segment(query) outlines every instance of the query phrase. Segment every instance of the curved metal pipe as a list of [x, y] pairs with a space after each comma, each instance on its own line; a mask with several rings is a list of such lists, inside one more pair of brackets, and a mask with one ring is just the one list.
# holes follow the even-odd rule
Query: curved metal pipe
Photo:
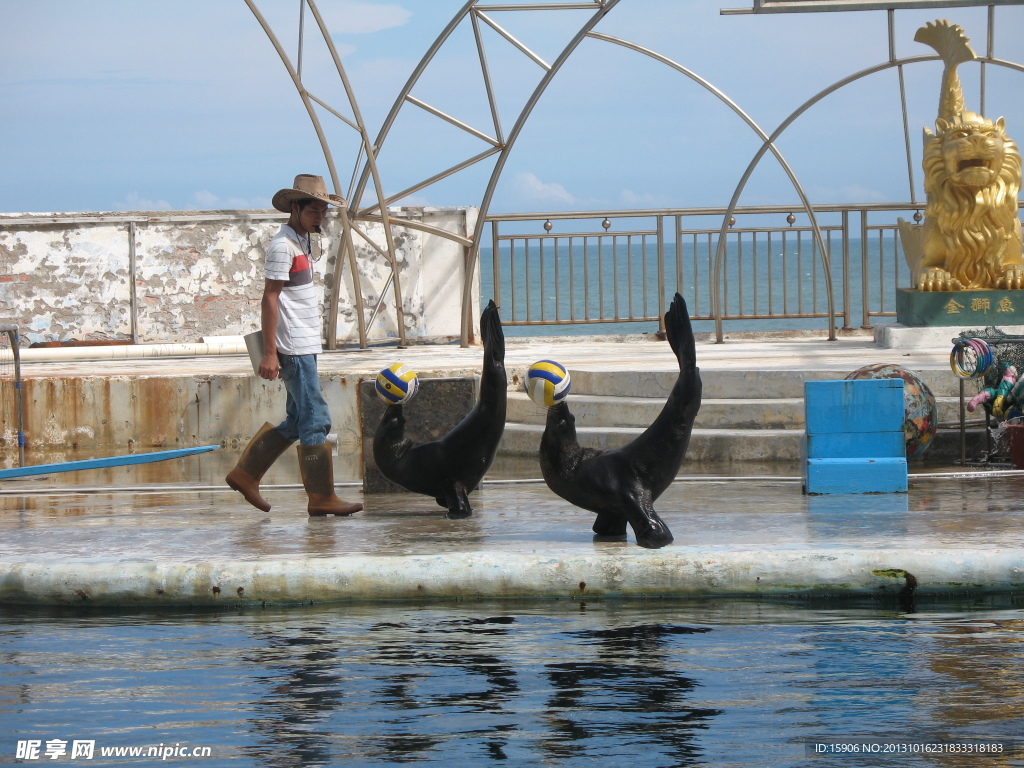
[[[941, 60], [938, 55], [924, 55], [892, 60], [860, 71], [838, 81], [810, 98], [782, 122], [752, 159], [738, 185], [725, 215], [726, 221], [730, 218], [738, 203], [738, 199], [750, 176], [764, 154], [784, 130], [809, 108], [824, 98], [858, 79], [892, 68], [929, 61]], [[979, 61], [1024, 72], [1024, 65], [983, 56]], [[716, 341], [722, 342], [722, 332], [720, 308], [715, 304]], [[712, 293], [712, 301], [717, 303], [717, 291]]]
[[[472, 245], [472, 238], [454, 233], [436, 226], [409, 219], [401, 219], [400, 223], [396, 225], [404, 229], [410, 229], [419, 231], [447, 239], [464, 246]], [[357, 220], [376, 223], [382, 223], [383, 219], [378, 216], [366, 215], [361, 217]]]
[[[309, 95], [302, 85], [301, 78], [271, 28], [255, 5], [254, 0], [245, 0], [248, 7], [263, 28], [282, 61], [307, 111], [320, 143], [336, 193], [340, 194], [342, 190], [329, 146]], [[329, 303], [329, 313], [327, 337], [328, 349], [336, 349], [336, 321], [339, 298], [338, 294], [341, 278], [341, 261], [336, 257], [335, 264], [335, 273]], [[365, 324], [363, 323], [361, 290], [353, 250], [349, 249], [349, 257], [353, 278], [353, 287], [358, 297], [357, 318], [361, 347], [365, 348], [366, 344]], [[341, 249], [351, 245], [346, 212], [343, 210], [338, 212], [342, 218], [343, 237], [339, 252], [340, 257]], [[324, 35], [330, 43], [329, 36]]]
[[[376, 158], [380, 148], [394, 124], [401, 109], [415, 84], [438, 51], [465, 17], [478, 0], [467, 0], [466, 4], [456, 13], [422, 58], [406, 82], [382, 125], [375, 141], [371, 144], [367, 139], [364, 145], [366, 160], [362, 170], [350, 191], [350, 203], [357, 217], [372, 220], [370, 214], [379, 208], [381, 217], [386, 223], [387, 217], [387, 204], [379, 179], [376, 163]], [[392, 266], [397, 304], [399, 308], [400, 345], [405, 347], [404, 328], [404, 316], [401, 309], [400, 287], [397, 278], [397, 265], [393, 258]], [[374, 179], [377, 205], [360, 211], [361, 201], [367, 182], [368, 175]], [[383, 227], [388, 239], [389, 251], [393, 257], [394, 252], [389, 224], [385, 223]]]
[[[463, 219], [464, 232], [468, 241], [463, 249], [464, 267], [464, 276], [462, 310], [460, 334], [460, 346], [464, 348], [469, 346], [471, 331], [473, 325], [472, 286], [476, 272], [475, 267], [476, 265], [472, 258], [472, 241], [469, 237], [469, 224], [468, 217], [464, 214]], [[478, 218], [474, 225], [474, 239], [480, 220]]]
[[[589, 37], [618, 45], [650, 57], [678, 71], [703, 87], [732, 109], [768, 146], [790, 179], [810, 219], [815, 236], [818, 242], [825, 276], [830, 322], [830, 339], [835, 339], [834, 316], [834, 304], [831, 274], [830, 258], [824, 248], [824, 242], [812, 207], [800, 183], [791, 167], [763, 129], [730, 98], [716, 87], [687, 68], [670, 59], [640, 45], [604, 34], [590, 32]], [[711, 296], [717, 322], [720, 323], [718, 296], [720, 281], [721, 262], [724, 257], [725, 238], [732, 209], [725, 214], [719, 237]]]
[[[720, 234], [719, 247], [716, 255], [715, 276], [716, 290], [711, 294], [716, 327], [716, 341], [721, 343], [723, 339], [721, 309], [717, 293], [720, 264], [724, 256], [724, 244], [723, 240], [728, 221], [732, 216], [747, 182], [766, 151], [774, 146], [774, 142], [797, 117], [826, 96], [863, 77], [903, 64], [934, 60], [939, 58], [936, 54], [899, 60], [894, 60], [866, 69], [842, 79], [821, 91], [803, 104], [781, 123], [755, 154], [739, 182], [727, 209]], [[830, 340], [835, 340], [834, 311], [830, 309]], [[815, 228], [819, 249], [824, 249], [819, 230]]]
[[[553, 77], [592, 27], [620, 1], [607, 0], [596, 7], [596, 11], [581, 28], [546, 72], [521, 112], [515, 125], [501, 144], [498, 156], [480, 206], [480, 221], [484, 221], [495, 187], [511, 148], [540, 97]], [[393, 125], [401, 108], [407, 101], [412, 89], [439, 49], [477, 4], [479, 0], [469, 0], [455, 15], [425, 54], [407, 81], [384, 122], [373, 149], [374, 154], [379, 150]], [[468, 312], [466, 308], [466, 290], [470, 288], [476, 262], [479, 257], [479, 239], [474, 237], [467, 255], [463, 302], [463, 323], [462, 336], [464, 343], [468, 336]], [[353, 200], [358, 204], [365, 188], [369, 165], [367, 164], [353, 193]], [[384, 196], [378, 190], [377, 205], [360, 212], [364, 214], [384, 206]]]
[[347, 252], [353, 283], [353, 291], [355, 295], [355, 310], [360, 348], [364, 349], [368, 347], [365, 318], [363, 311], [361, 280], [359, 276], [347, 205], [338, 213], [342, 224], [342, 241], [339, 245], [338, 255], [335, 261], [335, 271], [330, 299], [328, 325], [328, 349], [335, 349], [337, 345], [337, 320], [339, 308], [342, 271], [342, 251]]
[[[378, 197], [382, 197], [383, 190], [375, 160], [357, 102], [335, 46], [314, 0], [306, 0], [329, 50], [346, 93], [357, 127], [361, 142], [367, 153], [367, 162], [371, 172]], [[393, 283], [397, 324], [400, 348], [406, 347], [404, 312], [396, 255], [391, 226], [386, 206], [381, 206], [381, 215], [389, 259], [394, 277]], [[338, 296], [336, 291], [332, 299], [334, 307], [330, 317], [336, 322]], [[357, 289], [359, 305], [358, 310], [361, 323], [362, 309], [362, 292]], [[353, 249], [351, 253], [354, 279], [358, 280]], [[347, 218], [348, 211], [347, 206], [342, 209], [341, 214]], [[336, 179], [335, 186], [340, 195], [341, 188]], [[335, 279], [340, 287], [340, 273]], [[347, 242], [351, 245], [350, 232]], [[366, 333], [361, 328], [361, 336]]]
[[[400, 111], [412, 89], [437, 52], [447, 40], [478, 0], [468, 0], [464, 6], [459, 10], [429, 48], [413, 71], [393, 105], [381, 128], [373, 145], [369, 148], [375, 157], [391, 129]], [[351, 192], [351, 200], [354, 208], [358, 209], [370, 169], [366, 165], [355, 187]], [[378, 196], [378, 204], [383, 205], [383, 196]]]
[[[485, 220], [494, 191], [510, 152], [530, 115], [543, 93], [569, 57], [599, 21], [618, 4], [619, 0], [607, 0], [582, 26], [551, 65], [550, 69], [544, 75], [520, 113], [516, 122], [508, 133], [505, 144], [497, 159], [480, 205], [480, 220]], [[479, 257], [480, 240], [476, 238], [470, 252], [470, 260], [474, 265]]]
[[312, 122], [320, 142], [334, 187], [340, 193], [341, 188], [332, 155], [321, 125], [310, 98], [303, 86], [300, 78], [283, 48], [271, 28], [255, 5], [253, 0], [244, 0], [257, 20], [263, 28], [282, 61], [291, 78]]
[[1024, 72], [1024, 64], [1003, 60], [991, 57], [980, 57], [976, 60], [980, 63], [991, 64], [1004, 67], [1018, 71]]

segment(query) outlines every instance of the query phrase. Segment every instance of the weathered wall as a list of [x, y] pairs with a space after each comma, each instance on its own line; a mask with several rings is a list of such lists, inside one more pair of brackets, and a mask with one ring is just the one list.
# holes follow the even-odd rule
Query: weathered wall
[[20, 326], [25, 341], [58, 340], [68, 338], [130, 338], [130, 280], [128, 272], [129, 252], [127, 227], [80, 227], [44, 226], [21, 231], [6, 229], [0, 230], [0, 315], [7, 323]]
[[[456, 337], [460, 334], [462, 292], [465, 273], [465, 248], [439, 236], [408, 228], [396, 227], [393, 238], [400, 272], [406, 336], [412, 338]], [[392, 289], [386, 285], [390, 270], [386, 260], [357, 234], [353, 234], [364, 301], [364, 315], [368, 321], [367, 334], [370, 340], [397, 338], [398, 330]], [[475, 208], [443, 209], [420, 208], [403, 208], [391, 210], [391, 215], [414, 220], [463, 236], [474, 236], [478, 212]], [[354, 294], [348, 263], [342, 266], [344, 286], [339, 311], [338, 338], [354, 344], [359, 339], [351, 298]], [[383, 227], [378, 224], [363, 225], [363, 230], [383, 249], [385, 245]], [[475, 279], [472, 290], [472, 318], [480, 315], [479, 284]], [[385, 294], [382, 309], [371, 323], [370, 318], [383, 290]]]
[[[133, 339], [133, 329], [140, 343], [193, 342], [209, 336], [240, 335], [258, 328], [263, 279], [262, 261], [265, 247], [285, 217], [275, 212], [64, 214], [0, 214], [0, 319], [20, 326], [24, 344], [49, 341]], [[405, 314], [406, 335], [411, 338], [454, 338], [459, 337], [465, 253], [464, 247], [442, 237], [397, 226], [394, 233]], [[368, 321], [389, 278], [388, 262], [356, 233], [354, 238], [365, 316]], [[471, 208], [403, 208], [390, 211], [394, 219], [409, 218], [464, 236], [474, 234], [478, 212]], [[341, 228], [337, 219], [330, 219], [320, 240], [323, 256], [315, 264], [326, 333], [327, 292], [322, 289], [332, 283]], [[340, 343], [358, 342], [353, 284], [349, 262], [344, 259], [337, 336]], [[385, 340], [399, 335], [392, 291], [388, 288], [382, 310], [366, 330], [369, 341]], [[382, 226], [362, 225], [368, 236], [384, 246]], [[479, 313], [479, 291], [473, 290], [473, 316]], [[134, 274], [133, 270], [131, 232], [134, 236]]]
[[[280, 381], [269, 382], [250, 375], [199, 375], [191, 374], [178, 376], [78, 376], [31, 378], [24, 380], [25, 434], [30, 447], [92, 448], [113, 446], [146, 449], [183, 447], [219, 443], [244, 445], [266, 420], [277, 424], [283, 417], [284, 391]], [[329, 404], [340, 442], [357, 446], [359, 442], [358, 406], [355, 382], [343, 375], [327, 374], [321, 376], [321, 387]], [[16, 425], [8, 415], [16, 413], [9, 387], [1, 387], [0, 454], [15, 455], [8, 450], [17, 445]]]

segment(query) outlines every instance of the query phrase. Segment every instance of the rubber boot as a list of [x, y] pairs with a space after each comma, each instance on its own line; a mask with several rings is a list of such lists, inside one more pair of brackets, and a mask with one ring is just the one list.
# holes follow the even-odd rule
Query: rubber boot
[[284, 438], [271, 423], [265, 423], [247, 445], [234, 468], [229, 472], [225, 479], [227, 485], [241, 493], [250, 504], [265, 512], [270, 511], [271, 505], [260, 495], [259, 482], [269, 468], [294, 441]]
[[297, 445], [300, 470], [303, 484], [309, 498], [307, 510], [310, 516], [340, 515], [349, 515], [359, 511], [364, 507], [361, 503], [346, 502], [335, 496], [332, 453], [330, 444], [324, 444], [309, 446]]

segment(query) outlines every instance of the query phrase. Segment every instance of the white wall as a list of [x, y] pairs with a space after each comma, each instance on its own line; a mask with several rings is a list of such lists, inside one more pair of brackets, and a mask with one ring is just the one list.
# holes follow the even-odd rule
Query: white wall
[[[0, 319], [20, 327], [24, 343], [77, 340], [131, 340], [133, 329], [133, 296], [136, 305], [134, 325], [139, 343], [192, 342], [211, 336], [244, 334], [259, 327], [263, 250], [285, 217], [273, 211], [242, 212], [183, 212], [88, 214], [0, 214]], [[439, 236], [396, 225], [394, 232], [408, 339], [448, 339], [459, 338], [465, 255], [465, 247]], [[369, 319], [391, 272], [386, 260], [358, 235], [354, 236], [365, 318]], [[474, 235], [478, 215], [474, 208], [403, 208], [389, 211], [394, 220], [411, 219], [464, 236]], [[349, 261], [344, 259], [337, 334], [339, 343], [357, 343], [358, 335]], [[320, 289], [331, 284], [341, 229], [338, 220], [330, 220], [321, 239], [323, 257], [314, 264]], [[396, 339], [398, 330], [392, 290], [388, 288], [381, 312], [367, 329], [368, 341]], [[360, 225], [379, 245], [384, 246], [383, 228], [378, 224]], [[131, 275], [129, 231], [134, 221], [135, 267]], [[479, 296], [475, 280], [472, 295], [474, 317], [479, 314]], [[327, 292], [321, 290], [326, 335]]]

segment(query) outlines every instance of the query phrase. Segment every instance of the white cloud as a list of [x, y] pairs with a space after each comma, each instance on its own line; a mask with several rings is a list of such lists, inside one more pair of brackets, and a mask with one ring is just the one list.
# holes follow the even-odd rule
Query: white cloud
[[552, 182], [544, 182], [531, 172], [524, 172], [516, 175], [513, 181], [515, 191], [527, 200], [531, 200], [571, 204], [576, 203], [576, 198], [565, 189], [561, 184]]
[[332, 34], [366, 34], [404, 26], [413, 13], [399, 5], [391, 3], [380, 4], [355, 0], [349, 0], [326, 8], [321, 7], [320, 11], [328, 28]]
[[246, 198], [228, 197], [224, 202], [224, 209], [231, 210], [264, 209], [272, 208], [270, 198]]
[[194, 198], [198, 205], [202, 208], [210, 209], [214, 208], [219, 200], [218, 196], [215, 195], [207, 190], [202, 190], [195, 193]]
[[234, 197], [222, 198], [204, 189], [193, 194], [193, 198], [199, 210], [233, 210], [266, 209], [271, 207], [269, 198], [257, 197], [252, 198]]
[[655, 207], [658, 202], [658, 197], [651, 193], [637, 193], [627, 189], [623, 189], [620, 195], [621, 201], [623, 205], [629, 208], [634, 208]]
[[113, 210], [128, 211], [144, 211], [173, 210], [173, 206], [168, 202], [164, 200], [159, 200], [155, 201], [140, 197], [138, 193], [134, 191], [126, 195], [124, 201], [118, 201], [113, 203]]

